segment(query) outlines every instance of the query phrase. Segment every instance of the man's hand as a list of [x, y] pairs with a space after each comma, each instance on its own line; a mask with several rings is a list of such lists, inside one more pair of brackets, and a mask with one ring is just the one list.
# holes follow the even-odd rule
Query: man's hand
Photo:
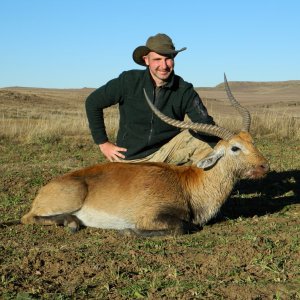
[[110, 142], [106, 142], [104, 143], [99, 145], [99, 147], [101, 151], [108, 160], [112, 162], [115, 161], [121, 161], [119, 160], [126, 158], [124, 157], [126, 156], [119, 152], [126, 152], [127, 150], [126, 148], [122, 148], [117, 146]]

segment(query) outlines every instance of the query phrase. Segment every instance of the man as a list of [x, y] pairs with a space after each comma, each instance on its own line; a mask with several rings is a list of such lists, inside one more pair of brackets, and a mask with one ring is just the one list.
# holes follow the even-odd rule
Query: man
[[[207, 111], [198, 95], [191, 84], [186, 82], [174, 73], [174, 58], [180, 52], [187, 48], [176, 50], [170, 37], [165, 34], [158, 34], [148, 38], [145, 46], [138, 46], [133, 53], [133, 59], [138, 65], [146, 66], [146, 70], [132, 70], [123, 72], [119, 77], [111, 80], [103, 86], [94, 91], [86, 100], [86, 109], [90, 130], [95, 143], [99, 145], [101, 151], [109, 161], [139, 162], [144, 161], [162, 161], [175, 164], [192, 164], [195, 158], [210, 149], [209, 142], [217, 142], [213, 137], [196, 134], [187, 130], [181, 131], [177, 128], [166, 124], [154, 115], [146, 102], [143, 90], [144, 89], [157, 108], [166, 115], [174, 119], [183, 120], [186, 114], [194, 122], [214, 124], [212, 117], [208, 115]], [[120, 120], [116, 144], [108, 140], [103, 119], [103, 109], [118, 103], [119, 104]]]

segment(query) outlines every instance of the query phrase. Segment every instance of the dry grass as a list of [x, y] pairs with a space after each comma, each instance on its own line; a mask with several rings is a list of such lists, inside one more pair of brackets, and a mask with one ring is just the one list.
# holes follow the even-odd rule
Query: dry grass
[[58, 116], [54, 115], [48, 115], [47, 117], [38, 119], [27, 116], [27, 118], [17, 119], [6, 118], [6, 117], [2, 115], [0, 127], [1, 136], [9, 138], [17, 139], [26, 142], [31, 142], [38, 138], [44, 137], [48, 137], [68, 135], [70, 136], [75, 135], [87, 134], [87, 124], [85, 116], [82, 114], [75, 118], [68, 118], [63, 115]]
[[[256, 138], [266, 137], [270, 138], [281, 139], [289, 139], [300, 140], [300, 119], [298, 118], [292, 117], [286, 114], [280, 116], [276, 113], [267, 111], [264, 113], [252, 113], [251, 134]], [[219, 114], [216, 114], [215, 119], [217, 123], [221, 126], [228, 128], [234, 131], [241, 127], [241, 119], [237, 116], [233, 117], [225, 116], [225, 117]]]
[[[25, 142], [31, 142], [37, 139], [44, 138], [52, 138], [64, 136], [89, 135], [88, 125], [84, 109], [84, 100], [87, 93], [82, 95], [77, 95], [76, 102], [69, 94], [65, 95], [59, 95], [60, 98], [53, 97], [43, 98], [39, 96], [25, 95], [19, 92], [10, 92], [9, 97], [0, 98], [1, 111], [0, 120], [0, 137], [16, 139]], [[264, 110], [252, 112], [252, 124], [251, 131], [254, 137], [270, 137], [278, 139], [289, 139], [300, 140], [300, 119], [283, 112], [280, 109], [280, 114], [264, 108]], [[230, 112], [225, 114], [220, 112], [215, 103], [213, 107], [208, 99], [205, 103], [210, 113], [219, 125], [235, 131], [241, 126], [241, 118], [234, 112]], [[108, 135], [113, 139], [115, 139], [119, 120], [117, 106], [105, 110], [105, 119]], [[24, 102], [24, 97], [28, 101]]]
[[[1, 109], [0, 122], [0, 137], [14, 139], [23, 142], [32, 142], [38, 139], [49, 139], [58, 138], [64, 136], [74, 136], [89, 135], [88, 125], [84, 107], [84, 101], [86, 97], [91, 91], [87, 90], [70, 91], [66, 90], [59, 91], [55, 90], [38, 90], [17, 89], [13, 90], [0, 90], [0, 105]], [[105, 114], [106, 118], [106, 125], [108, 130], [108, 134], [113, 137], [117, 127], [118, 119], [116, 106], [106, 110]]]

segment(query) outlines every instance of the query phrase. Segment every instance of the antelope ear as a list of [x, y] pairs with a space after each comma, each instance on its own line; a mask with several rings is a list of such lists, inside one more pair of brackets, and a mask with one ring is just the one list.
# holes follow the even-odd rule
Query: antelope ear
[[211, 167], [215, 165], [218, 160], [222, 157], [223, 157], [225, 152], [223, 148], [218, 148], [220, 149], [214, 150], [210, 153], [204, 158], [200, 160], [197, 164], [197, 167], [200, 168], [206, 169]]

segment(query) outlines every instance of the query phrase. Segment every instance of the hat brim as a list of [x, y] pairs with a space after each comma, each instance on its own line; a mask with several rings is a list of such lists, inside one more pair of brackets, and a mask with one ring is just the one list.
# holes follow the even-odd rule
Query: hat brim
[[150, 52], [152, 52], [152, 51], [162, 55], [172, 55], [175, 57], [178, 53], [187, 49], [186, 47], [183, 48], [179, 50], [173, 50], [161, 51], [153, 50], [145, 46], [138, 46], [134, 51], [132, 56], [134, 61], [138, 64], [144, 66], [146, 66], [145, 62], [143, 58], [146, 55]]

